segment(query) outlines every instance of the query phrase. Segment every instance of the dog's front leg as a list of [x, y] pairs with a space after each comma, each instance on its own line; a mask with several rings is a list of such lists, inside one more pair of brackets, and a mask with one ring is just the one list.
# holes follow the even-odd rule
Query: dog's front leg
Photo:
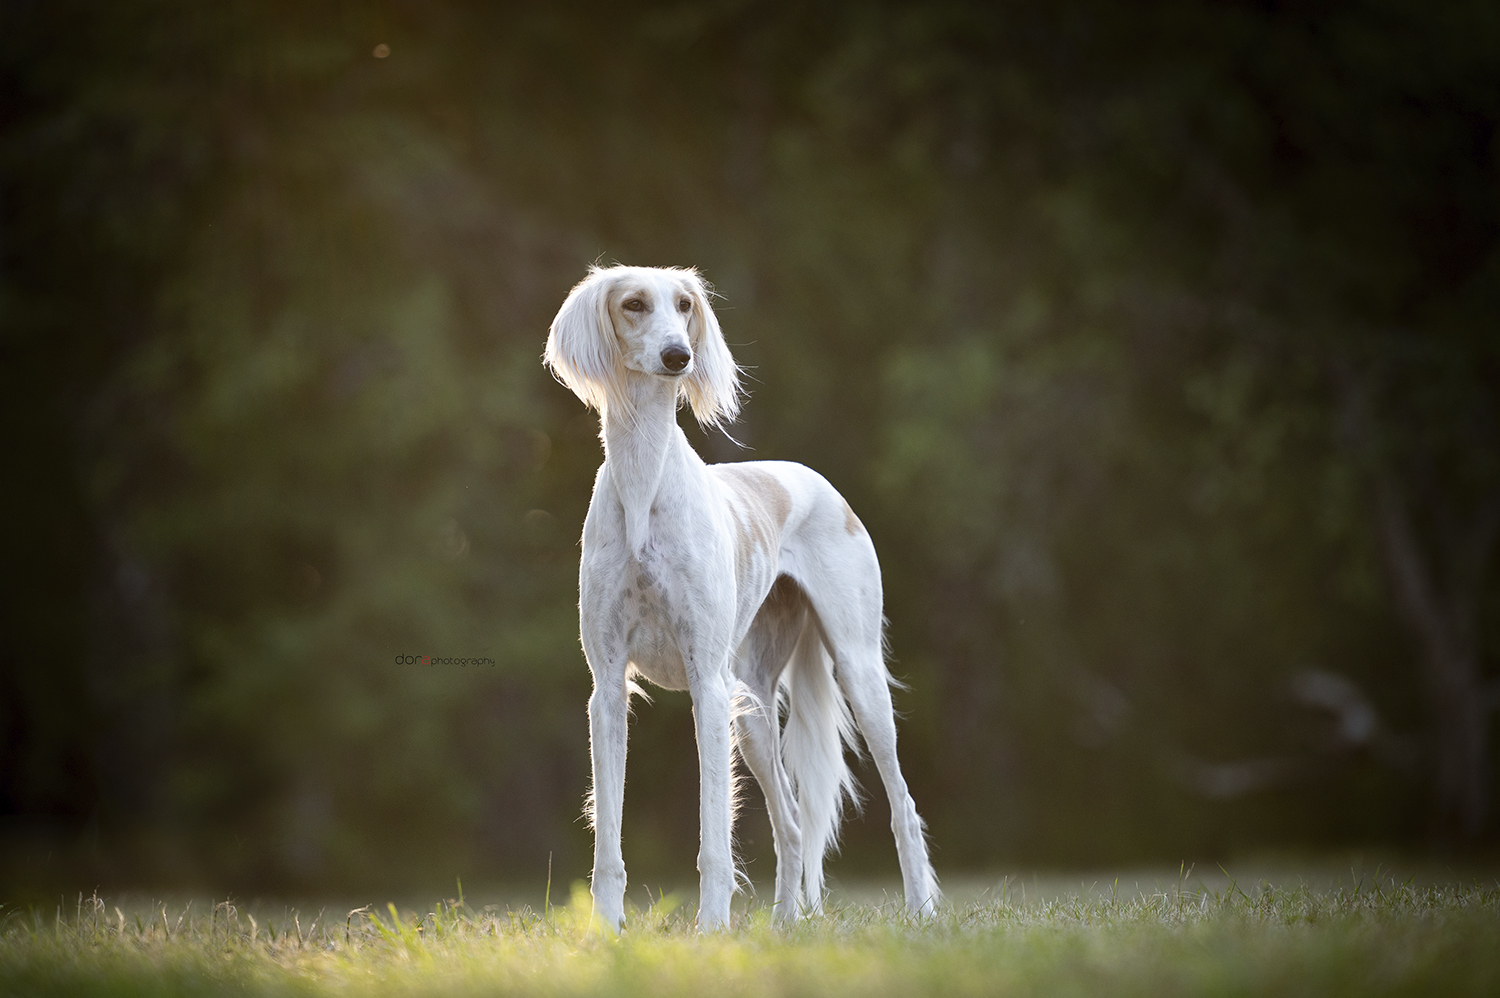
[[593, 781], [591, 809], [595, 833], [594, 861], [591, 885], [594, 917], [617, 933], [623, 928], [626, 875], [621, 846], [621, 833], [628, 722], [628, 696], [626, 684], [624, 654], [620, 651], [617, 662], [610, 660], [596, 662], [595, 654], [588, 655], [595, 682], [588, 706], [590, 726]]
[[727, 927], [734, 884], [732, 847], [731, 752], [731, 695], [727, 684], [728, 668], [725, 661], [707, 669], [690, 670], [689, 677], [700, 763], [700, 851], [698, 857], [700, 883], [699, 928], [705, 932]]

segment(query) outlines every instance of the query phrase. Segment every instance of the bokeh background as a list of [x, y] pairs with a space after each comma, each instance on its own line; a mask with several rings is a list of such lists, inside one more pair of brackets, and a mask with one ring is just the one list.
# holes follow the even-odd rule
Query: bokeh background
[[[586, 671], [576, 638], [577, 541], [600, 453], [596, 421], [539, 363], [550, 316], [591, 262], [698, 266], [719, 291], [718, 311], [752, 391], [734, 438], [687, 431], [708, 459], [784, 458], [814, 465], [846, 494], [883, 556], [905, 766], [944, 870], [1215, 859], [1268, 851], [1484, 852], [1493, 848], [1500, 495], [1500, 8], [1489, 2], [765, 2], [510, 4], [458, 0], [370, 3], [7, 0], [0, 25], [0, 426], [3, 490], [0, 662], [0, 884], [13, 891], [119, 885], [297, 891], [494, 881], [567, 881], [588, 871]], [[634, 719], [624, 835], [632, 877], [693, 878], [697, 774], [686, 695], [662, 693]], [[867, 812], [849, 826], [835, 875], [895, 874], [883, 797], [867, 771]], [[752, 876], [767, 881], [773, 860], [758, 792], [750, 794], [740, 838]], [[489, 658], [484, 665], [411, 664], [418, 655]]]

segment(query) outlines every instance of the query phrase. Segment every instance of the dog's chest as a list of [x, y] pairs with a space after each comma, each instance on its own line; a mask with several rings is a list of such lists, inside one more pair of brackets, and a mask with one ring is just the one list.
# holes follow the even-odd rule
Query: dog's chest
[[659, 687], [681, 690], [689, 687], [682, 651], [682, 643], [691, 642], [693, 622], [687, 610], [685, 596], [669, 583], [633, 563], [625, 568], [620, 599], [620, 617], [623, 627], [628, 658], [643, 676]]

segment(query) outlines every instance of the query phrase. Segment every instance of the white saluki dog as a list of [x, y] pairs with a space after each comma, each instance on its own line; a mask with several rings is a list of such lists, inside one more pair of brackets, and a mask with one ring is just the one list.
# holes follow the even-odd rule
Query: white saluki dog
[[[889, 799], [907, 906], [913, 914], [931, 913], [939, 898], [920, 819], [898, 764], [895, 723], [883, 650], [882, 586], [874, 546], [858, 518], [826, 479], [800, 464], [768, 461], [705, 465], [675, 421], [684, 396], [702, 425], [733, 419], [738, 410], [739, 374], [696, 270], [596, 266], [570, 293], [550, 327], [544, 360], [561, 382], [601, 414], [604, 452], [583, 531], [580, 583], [581, 639], [595, 685], [589, 703], [593, 780], [590, 813], [596, 835], [592, 885], [595, 916], [614, 930], [622, 928], [626, 879], [621, 840], [629, 697], [636, 677], [691, 694], [700, 763], [700, 929], [725, 927], [734, 890], [732, 750], [736, 746], [765, 793], [777, 857], [775, 911], [784, 920], [822, 907], [824, 856], [834, 843], [845, 797], [853, 791], [843, 745], [853, 738], [850, 711], [876, 764]], [[778, 718], [778, 688], [789, 704], [785, 733]]]

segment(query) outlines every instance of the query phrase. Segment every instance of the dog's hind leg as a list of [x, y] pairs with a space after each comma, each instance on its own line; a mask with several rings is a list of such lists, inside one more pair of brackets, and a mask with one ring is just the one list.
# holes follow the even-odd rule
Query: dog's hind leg
[[765, 794], [777, 861], [774, 910], [777, 921], [792, 921], [799, 915], [804, 860], [800, 814], [794, 789], [782, 757], [780, 721], [775, 700], [778, 680], [808, 622], [808, 605], [804, 594], [792, 579], [783, 576], [772, 586], [745, 639], [737, 665], [743, 703], [736, 719], [739, 751]]
[[783, 758], [781, 727], [775, 699], [778, 681], [809, 621], [809, 607], [805, 595], [791, 578], [783, 576], [774, 584], [747, 634], [738, 668], [747, 708], [737, 718], [740, 752], [765, 794], [777, 859], [774, 910], [778, 921], [793, 921], [800, 915], [804, 857], [800, 807]]
[[846, 702], [880, 775], [890, 806], [907, 907], [913, 913], [932, 913], [940, 897], [931, 866], [922, 824], [898, 761], [896, 724], [882, 645], [882, 599], [879, 568], [872, 545], [854, 520], [844, 535], [842, 517], [836, 510], [824, 517], [835, 521], [835, 526], [823, 534], [834, 538], [820, 560], [803, 559], [805, 578], [798, 578], [813, 607], [828, 652], [833, 658], [833, 677], [842, 696], [835, 695], [841, 707]]
[[779, 722], [775, 713], [774, 700], [755, 694], [742, 681], [737, 689], [741, 703], [736, 720], [739, 750], [764, 793], [773, 834], [776, 862], [774, 913], [777, 921], [793, 921], [798, 916], [802, 871], [802, 847], [796, 799], [780, 756]]
[[885, 787], [890, 807], [907, 908], [913, 914], [932, 915], [939, 898], [936, 878], [931, 867], [922, 823], [900, 767], [896, 750], [896, 729], [888, 676], [879, 644], [852, 650], [837, 648], [835, 675]]

